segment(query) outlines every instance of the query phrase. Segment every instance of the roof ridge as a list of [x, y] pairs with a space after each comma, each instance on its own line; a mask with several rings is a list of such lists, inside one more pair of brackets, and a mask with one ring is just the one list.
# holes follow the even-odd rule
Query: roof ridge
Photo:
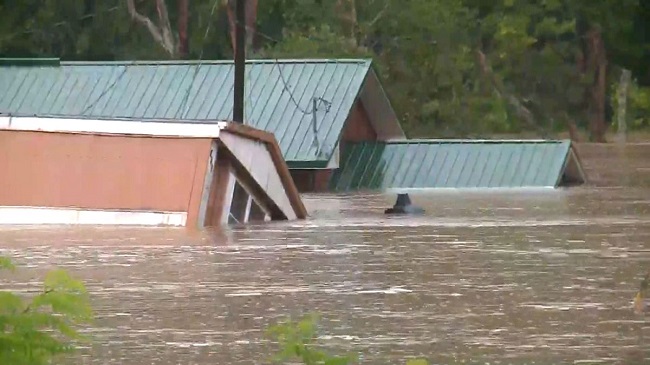
[[[93, 66], [104, 65], [108, 66], [112, 65], [119, 66], [145, 66], [149, 65], [153, 66], [168, 65], [227, 65], [234, 64], [234, 60], [143, 60], [125, 60], [123, 61], [61, 61], [61, 65], [66, 66]], [[341, 63], [364, 64], [369, 66], [373, 60], [369, 58], [335, 58], [329, 59], [325, 58], [303, 59], [285, 58], [287, 59], [250, 59], [246, 60], [246, 64], [273, 64], [277, 63], [312, 64], [321, 64], [325, 63], [332, 64]]]
[[517, 144], [532, 143], [536, 144], [545, 143], [560, 143], [570, 141], [569, 139], [401, 139], [397, 140], [393, 140], [370, 142], [357, 142], [360, 143], [367, 143], [400, 144]]

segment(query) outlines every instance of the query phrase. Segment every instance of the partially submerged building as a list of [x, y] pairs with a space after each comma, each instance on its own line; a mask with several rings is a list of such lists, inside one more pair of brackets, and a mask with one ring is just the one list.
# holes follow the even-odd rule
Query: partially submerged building
[[[429, 188], [498, 188], [553, 187], [584, 183], [586, 178], [576, 151], [569, 141], [407, 140], [370, 61], [356, 59], [308, 60], [249, 60], [246, 65], [245, 120], [247, 125], [274, 134], [298, 191], [342, 191]], [[232, 119], [234, 65], [232, 61], [61, 62], [57, 59], [5, 60], [0, 67], [0, 111], [23, 114], [61, 116], [96, 120], [98, 125], [116, 119], [156, 120], [184, 125], [217, 123]]]
[[3, 174], [0, 184], [0, 224], [71, 224], [158, 225], [200, 227], [257, 221], [305, 218], [307, 214], [273, 134], [235, 123], [217, 122], [199, 124], [182, 121], [47, 117], [27, 117], [0, 115], [0, 170]]
[[405, 140], [384, 142], [362, 142], [349, 145], [342, 157], [341, 166], [335, 173], [329, 183], [330, 190], [337, 192], [364, 190], [396, 190], [446, 188], [462, 189], [473, 188], [552, 188], [586, 183], [586, 177], [576, 150], [570, 140]]
[[[296, 184], [301, 191], [325, 191], [333, 169], [339, 168], [340, 152], [350, 143], [366, 141], [383, 141], [406, 138], [369, 59], [339, 59], [335, 60], [248, 60], [246, 68], [245, 103], [245, 120], [248, 125], [274, 134]], [[232, 61], [207, 61], [61, 62], [57, 59], [38, 59], [34, 60], [5, 60], [0, 67], [0, 111], [17, 114], [61, 116], [91, 118], [98, 120], [121, 118], [141, 119], [177, 120], [181, 123], [207, 123], [232, 119], [234, 65]]]

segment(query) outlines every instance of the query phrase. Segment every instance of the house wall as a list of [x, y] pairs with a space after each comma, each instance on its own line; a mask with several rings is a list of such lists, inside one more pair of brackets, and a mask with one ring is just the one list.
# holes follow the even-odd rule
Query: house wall
[[[377, 141], [377, 134], [371, 123], [364, 105], [360, 99], [357, 99], [349, 115], [342, 132], [340, 152], [342, 157], [344, 153], [346, 142]], [[332, 170], [328, 169], [296, 169], [291, 171], [294, 181], [300, 192], [322, 192], [327, 191], [328, 185]]]
[[101, 210], [125, 210], [187, 212], [187, 226], [196, 225], [203, 185], [212, 139], [194, 138], [161, 138], [115, 135], [95, 135], [1, 130], [0, 135], [0, 171], [4, 171], [0, 183], [0, 206], [67, 207]]
[[346, 123], [342, 135], [342, 141], [356, 142], [369, 141], [373, 141], [377, 140], [377, 134], [371, 123], [364, 105], [359, 98], [353, 107]]

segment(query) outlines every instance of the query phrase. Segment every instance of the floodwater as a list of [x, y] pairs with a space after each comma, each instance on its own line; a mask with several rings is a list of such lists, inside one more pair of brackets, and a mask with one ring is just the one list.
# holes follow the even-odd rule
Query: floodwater
[[633, 314], [631, 303], [642, 276], [650, 267], [650, 180], [627, 175], [624, 186], [606, 182], [611, 187], [584, 187], [553, 191], [413, 193], [412, 200], [427, 210], [425, 217], [383, 217], [383, 209], [393, 204], [394, 195], [306, 196], [305, 201], [313, 216], [305, 222], [283, 222], [193, 234], [180, 229], [15, 229], [0, 230], [1, 254], [11, 256], [22, 268], [10, 277], [3, 273], [2, 287], [33, 292], [45, 272], [54, 266], [63, 267], [87, 282], [97, 318], [90, 331], [94, 341], [72, 364], [139, 364], [265, 364], [275, 347], [263, 337], [263, 328], [285, 317], [317, 312], [322, 316], [320, 342], [334, 350], [359, 352], [363, 364], [403, 364], [407, 357], [426, 357], [433, 363], [548, 364], [599, 363], [650, 363], [650, 320]]

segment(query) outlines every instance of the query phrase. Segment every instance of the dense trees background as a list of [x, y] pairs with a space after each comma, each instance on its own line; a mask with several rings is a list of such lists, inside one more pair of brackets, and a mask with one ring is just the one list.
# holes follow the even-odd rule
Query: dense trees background
[[[586, 131], [591, 140], [602, 141], [617, 112], [617, 85], [625, 68], [632, 73], [626, 116], [630, 128], [649, 128], [650, 122], [650, 2], [642, 0], [265, 0], [248, 0], [249, 57], [265, 58], [286, 57], [372, 57], [399, 116], [410, 136], [486, 136], [491, 134], [527, 132], [545, 136], [561, 131]], [[232, 58], [233, 0], [0, 0], [0, 57], [58, 57], [67, 60], [180, 59], [219, 59]]]

